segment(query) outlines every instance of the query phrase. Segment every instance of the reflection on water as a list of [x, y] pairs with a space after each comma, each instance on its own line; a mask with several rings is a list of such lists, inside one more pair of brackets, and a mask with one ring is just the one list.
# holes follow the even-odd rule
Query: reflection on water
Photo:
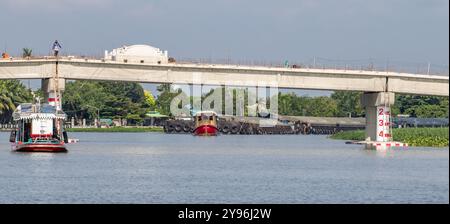
[[208, 138], [202, 138], [189, 135], [167, 135], [155, 133], [73, 133], [71, 137], [81, 139], [80, 143], [68, 145], [69, 153], [58, 154], [38, 153], [16, 153], [10, 151], [7, 133], [0, 133], [0, 203], [449, 203], [449, 157], [448, 148], [441, 149], [423, 148], [396, 149], [381, 151], [365, 150], [359, 145], [347, 145], [340, 141], [330, 140], [323, 136], [223, 136]]
[[381, 158], [391, 157], [395, 156], [395, 153], [393, 153], [397, 150], [400, 150], [397, 148], [393, 148], [395, 149], [380, 149], [376, 150], [368, 149], [363, 149], [363, 150], [367, 155], [372, 156], [378, 157]]
[[32, 159], [30, 160], [47, 161], [55, 158], [56, 154], [52, 153], [19, 153], [22, 154], [25, 156], [28, 156]]

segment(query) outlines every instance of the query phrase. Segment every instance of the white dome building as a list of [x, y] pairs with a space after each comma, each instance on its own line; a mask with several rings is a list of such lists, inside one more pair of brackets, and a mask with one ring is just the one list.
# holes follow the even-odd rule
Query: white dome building
[[105, 60], [115, 61], [127, 63], [135, 63], [156, 64], [164, 64], [168, 63], [168, 51], [163, 51], [157, 48], [147, 45], [132, 45], [130, 46], [125, 46], [112, 50], [111, 52], [105, 51]]

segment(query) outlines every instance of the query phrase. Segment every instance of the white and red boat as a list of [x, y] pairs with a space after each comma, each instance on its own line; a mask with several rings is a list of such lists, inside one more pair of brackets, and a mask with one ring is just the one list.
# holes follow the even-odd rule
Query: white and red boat
[[195, 114], [194, 119], [195, 117], [195, 128], [193, 134], [197, 136], [217, 136], [219, 132], [217, 125], [217, 114], [213, 111], [200, 111]]
[[57, 110], [56, 107], [48, 104], [33, 104], [29, 103], [19, 105], [13, 114], [13, 118], [17, 125], [17, 128], [11, 132], [10, 139], [14, 151], [23, 152], [67, 152], [66, 145], [64, 144], [68, 142], [67, 134], [64, 130], [63, 123], [66, 118], [66, 114], [61, 110]]

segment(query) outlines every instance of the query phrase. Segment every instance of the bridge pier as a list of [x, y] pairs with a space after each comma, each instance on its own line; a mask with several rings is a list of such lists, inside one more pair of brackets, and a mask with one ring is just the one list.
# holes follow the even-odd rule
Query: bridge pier
[[389, 131], [390, 123], [390, 106], [394, 104], [395, 100], [395, 94], [391, 92], [378, 92], [374, 93], [364, 93], [361, 98], [361, 105], [365, 108], [366, 114], [366, 141], [379, 141], [381, 142], [390, 140], [390, 129]]
[[395, 94], [392, 92], [376, 92], [374, 93], [364, 93], [361, 98], [361, 104], [365, 109], [366, 113], [365, 144], [370, 148], [374, 147], [383, 149], [396, 146], [406, 146], [406, 144], [401, 143], [397, 142], [393, 142], [391, 130], [390, 131], [391, 123], [391, 114], [390, 107], [394, 104], [395, 100]]
[[41, 88], [44, 94], [44, 102], [48, 102], [51, 105], [56, 106], [60, 106], [60, 104], [56, 104], [56, 102], [61, 102], [62, 97], [62, 93], [65, 89], [65, 79], [61, 78], [56, 79], [54, 78], [48, 78], [46, 79], [42, 79], [41, 82]]

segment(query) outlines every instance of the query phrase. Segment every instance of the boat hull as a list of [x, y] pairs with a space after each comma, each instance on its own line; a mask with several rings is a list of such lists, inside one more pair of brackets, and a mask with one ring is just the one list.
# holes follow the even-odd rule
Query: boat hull
[[204, 125], [197, 127], [194, 131], [194, 135], [199, 136], [217, 136], [219, 131], [218, 131], [217, 127], [210, 125]]
[[17, 145], [16, 144], [15, 151], [20, 152], [41, 152], [56, 153], [60, 153], [67, 152], [67, 149], [65, 145], [63, 144], [20, 144], [22, 145]]

